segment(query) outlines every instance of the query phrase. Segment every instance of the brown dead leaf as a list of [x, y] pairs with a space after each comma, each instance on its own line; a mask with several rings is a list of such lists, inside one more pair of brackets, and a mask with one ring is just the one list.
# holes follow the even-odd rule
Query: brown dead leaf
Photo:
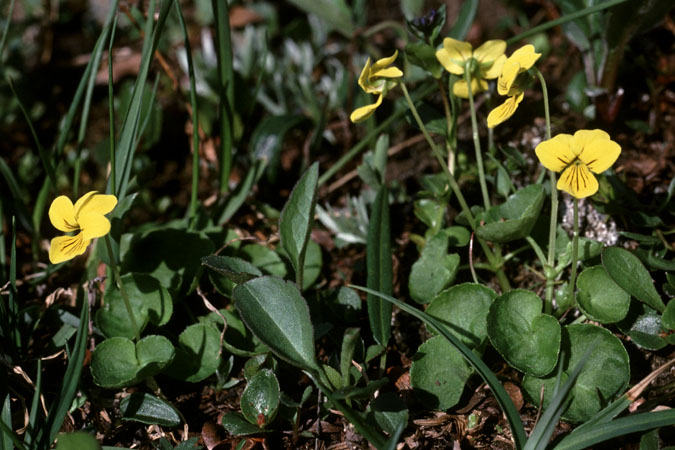
[[259, 22], [263, 20], [263, 17], [258, 14], [254, 11], [241, 6], [234, 6], [230, 9], [229, 16], [230, 26], [234, 28], [238, 28], [246, 26], [246, 25]]
[[201, 431], [201, 435], [202, 439], [208, 450], [213, 450], [217, 446], [223, 442], [225, 437], [223, 428], [217, 425], [212, 422], [208, 421], [203, 426]]

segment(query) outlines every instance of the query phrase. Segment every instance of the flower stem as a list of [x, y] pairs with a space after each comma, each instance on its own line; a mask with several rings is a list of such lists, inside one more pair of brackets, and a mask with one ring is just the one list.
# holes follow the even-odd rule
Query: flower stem
[[[472, 132], [475, 152], [478, 169], [478, 174], [484, 205], [486, 212], [490, 207], [490, 202], [485, 178], [483, 162], [477, 123], [475, 106], [473, 97], [473, 93], [471, 89], [471, 68], [467, 67], [464, 71], [464, 76], [467, 86], [468, 96], [471, 116]], [[469, 64], [470, 67], [473, 64]]]
[[[558, 205], [558, 195], [556, 185], [556, 176], [555, 172], [549, 170], [549, 175], [551, 194], [551, 212], [549, 228], [548, 255], [547, 262], [547, 266], [544, 271], [546, 275], [546, 289], [544, 311], [549, 314], [552, 312], [553, 307], [552, 303], [555, 277], [553, 268], [555, 265], [555, 247], [557, 227]], [[542, 89], [544, 104], [544, 108], [546, 127], [545, 136], [547, 141], [551, 139], [551, 133], [550, 114], [547, 87], [544, 77], [538, 69], [534, 68]]]
[[453, 121], [452, 113], [451, 112], [448, 98], [446, 94], [443, 81], [439, 78], [438, 83], [446, 118], [447, 133], [446, 138], [446, 147], [448, 155], [447, 160], [449, 171], [454, 174], [455, 157], [452, 139]]
[[569, 305], [574, 305], [575, 299], [574, 292], [575, 294], [575, 285], [577, 272], [578, 246], [579, 227], [578, 218], [578, 200], [575, 196], [573, 206], [573, 234], [572, 263], [570, 280], [568, 288], [568, 292], [567, 296], [569, 301], [565, 302]]
[[115, 282], [121, 294], [133, 329], [135, 334], [136, 340], [141, 340], [139, 329], [133, 313], [128, 295], [123, 285], [118, 267], [116, 263], [111, 244], [110, 245], [109, 235], [105, 236], [106, 245]]
[[[401, 82], [400, 85], [408, 104], [411, 112], [429, 145], [434, 155], [443, 169], [452, 190], [457, 198], [471, 228], [475, 232], [477, 228], [476, 221], [458, 185], [454, 176], [450, 171], [443, 158], [442, 152], [437, 146], [429, 134], [411, 98], [405, 85]], [[505, 292], [511, 290], [510, 284], [502, 268], [502, 263], [501, 256], [496, 256], [483, 239], [477, 239], [496, 275], [501, 288]]]

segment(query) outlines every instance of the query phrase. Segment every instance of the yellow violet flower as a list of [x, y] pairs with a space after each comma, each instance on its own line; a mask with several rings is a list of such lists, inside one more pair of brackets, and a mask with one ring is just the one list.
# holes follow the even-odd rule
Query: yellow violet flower
[[68, 232], [79, 232], [73, 236], [60, 236], [52, 239], [49, 254], [50, 262], [55, 264], [69, 260], [84, 253], [93, 238], [105, 236], [110, 230], [110, 222], [104, 215], [112, 211], [117, 203], [117, 198], [113, 195], [105, 195], [99, 194], [94, 190], [84, 195], [73, 205], [72, 201], [66, 196], [59, 196], [52, 203], [49, 210], [49, 218], [54, 227], [61, 231]]
[[557, 184], [557, 189], [567, 192], [578, 199], [590, 196], [596, 193], [598, 189], [598, 183], [595, 177], [591, 172], [598, 174], [608, 169], [617, 159], [621, 151], [620, 147], [616, 142], [612, 141], [607, 133], [598, 129], [593, 130], [579, 130], [573, 136], [568, 134], [560, 134], [537, 145], [535, 152], [544, 167], [555, 172], [562, 172]]
[[[506, 42], [502, 40], [488, 40], [474, 51], [470, 43], [456, 40], [452, 38], [444, 38], [443, 47], [436, 52], [436, 57], [442, 66], [449, 72], [456, 75], [462, 76], [467, 68], [471, 70], [471, 90], [473, 94], [487, 90], [487, 80], [497, 78], [501, 72], [506, 57], [504, 53], [506, 48]], [[455, 82], [453, 88], [454, 95], [463, 98], [468, 98], [468, 85], [464, 79]]]
[[399, 69], [395, 67], [388, 67], [399, 56], [396, 50], [395, 53], [390, 57], [379, 59], [371, 66], [371, 61], [369, 57], [358, 79], [358, 83], [365, 92], [371, 94], [378, 94], [378, 98], [374, 104], [368, 105], [358, 108], [351, 113], [350, 120], [355, 123], [361, 122], [367, 119], [374, 113], [375, 109], [381, 105], [384, 96], [396, 83], [395, 78], [399, 78], [403, 76], [403, 72]]
[[505, 102], [491, 111], [488, 116], [487, 120], [489, 128], [493, 128], [502, 123], [512, 116], [522, 100], [524, 96], [524, 87], [521, 81], [526, 78], [519, 76], [531, 68], [541, 55], [535, 52], [534, 46], [528, 44], [515, 51], [504, 63], [497, 82], [497, 90], [500, 95], [508, 96]]

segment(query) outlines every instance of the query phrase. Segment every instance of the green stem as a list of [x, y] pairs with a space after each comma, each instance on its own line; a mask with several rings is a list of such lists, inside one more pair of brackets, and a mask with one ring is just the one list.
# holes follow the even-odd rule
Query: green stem
[[572, 261], [570, 281], [568, 288], [568, 293], [567, 295], [568, 299], [567, 304], [571, 306], [575, 305], [575, 286], [577, 271], [579, 226], [578, 221], [578, 200], [575, 196], [574, 200], [573, 213], [573, 236]]
[[[530, 236], [527, 236], [525, 239], [530, 245], [534, 251], [541, 263], [543, 268], [545, 269], [547, 265], [547, 259], [538, 243]], [[547, 276], [547, 280], [548, 282], [548, 278]]]
[[471, 61], [464, 70], [464, 78], [467, 84], [468, 95], [471, 117], [472, 131], [473, 139], [478, 171], [479, 180], [484, 205], [486, 212], [490, 207], [490, 202], [485, 178], [484, 169], [477, 122], [476, 113], [471, 85], [471, 70], [474, 63], [472, 59]]
[[115, 282], [121, 294], [133, 329], [135, 334], [136, 340], [141, 340], [139, 329], [133, 313], [128, 295], [123, 285], [118, 267], [116, 263], [110, 242], [109, 235], [105, 236], [106, 245]]
[[[411, 112], [429, 145], [434, 155], [437, 159], [443, 170], [448, 180], [450, 187], [457, 198], [461, 208], [472, 230], [475, 232], [477, 228], [475, 219], [464, 197], [454, 176], [450, 171], [443, 158], [442, 152], [437, 146], [429, 134], [411, 98], [405, 85], [400, 82], [400, 86], [403, 92]], [[497, 257], [483, 239], [477, 238], [477, 239], [496, 275], [501, 288], [505, 292], [511, 289], [510, 284], [502, 268], [501, 256]]]
[[112, 52], [118, 15], [116, 15], [112, 26], [108, 52], [108, 74], [109, 78], [108, 82], [109, 108], [109, 147], [110, 177], [109, 184], [112, 195], [116, 195], [116, 163], [115, 140], [114, 112], [113, 79], [113, 63]]
[[453, 146], [451, 139], [453, 127], [453, 117], [451, 111], [448, 97], [446, 94], [444, 84], [442, 79], [438, 79], [438, 84], [444, 109], [444, 113], [446, 117], [446, 123], [447, 133], [446, 138], [447, 162], [449, 171], [454, 174], [455, 156]]
[[[558, 208], [558, 194], [556, 186], [556, 175], [554, 171], [549, 171], [549, 175], [551, 194], [551, 212], [549, 226], [548, 255], [547, 262], [544, 271], [546, 275], [546, 289], [544, 311], [549, 314], [553, 311], [552, 301], [553, 297], [555, 276], [553, 269], [555, 265], [555, 248], [557, 228]], [[547, 86], [544, 78], [542, 74], [538, 69], [534, 68], [536, 74], [542, 88], [546, 128], [545, 134], [546, 140], [551, 140], [551, 129], [549, 104]]]

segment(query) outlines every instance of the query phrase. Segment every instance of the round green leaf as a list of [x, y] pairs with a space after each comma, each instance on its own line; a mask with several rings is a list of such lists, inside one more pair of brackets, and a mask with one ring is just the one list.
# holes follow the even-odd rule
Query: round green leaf
[[[146, 274], [127, 274], [122, 277], [122, 282], [129, 298], [134, 318], [141, 333], [149, 321], [158, 326], [166, 324], [169, 320], [173, 311], [173, 303], [169, 291], [161, 285], [157, 280]], [[96, 312], [96, 324], [106, 337], [125, 337], [130, 339], [136, 337], [121, 293], [116, 287], [112, 287], [106, 293], [104, 306]]]
[[[590, 324], [576, 324], [563, 327], [561, 346], [565, 355], [560, 362], [563, 372], [562, 382], [566, 380], [590, 347], [594, 347], [569, 394], [572, 400], [562, 416], [563, 419], [574, 422], [585, 422], [603, 408], [625, 389], [629, 380], [629, 360], [628, 355], [620, 340], [606, 329]], [[522, 383], [523, 389], [533, 403], [538, 405], [542, 384], [544, 388], [544, 409], [548, 406], [555, 387], [557, 370], [546, 378], [537, 378], [526, 375]]]
[[413, 360], [410, 371], [410, 381], [416, 395], [427, 409], [440, 410], [445, 410], [457, 404], [460, 398], [467, 380], [472, 372], [472, 370], [458, 350], [442, 336], [437, 336], [430, 339], [420, 346]]
[[110, 388], [117, 388], [132, 385], [149, 376], [153, 376], [161, 371], [170, 363], [174, 356], [174, 350], [172, 344], [165, 338], [161, 336], [148, 336], [135, 344], [125, 337], [116, 337], [105, 340], [96, 347], [92, 355], [91, 372], [95, 383], [101, 387]]
[[486, 319], [490, 306], [497, 295], [493, 290], [479, 284], [469, 283], [464, 283], [445, 290], [436, 296], [425, 312], [433, 317], [438, 318], [452, 330], [459, 340], [471, 348], [479, 347], [487, 336]]
[[542, 376], [551, 372], [556, 364], [560, 347], [560, 326], [557, 320], [550, 315], [542, 314], [542, 301], [534, 292], [523, 290], [514, 290], [504, 294], [495, 300], [490, 308], [487, 318], [487, 332], [491, 343], [510, 365], [520, 371], [533, 376]]
[[134, 393], [120, 400], [120, 409], [123, 420], [140, 422], [146, 424], [155, 424], [168, 427], [178, 426], [181, 422], [180, 416], [173, 406], [166, 402], [150, 394], [144, 393]]
[[183, 331], [179, 337], [179, 346], [176, 350], [176, 356], [172, 364], [168, 369], [168, 374], [174, 377], [190, 382], [199, 382], [211, 375], [217, 370], [221, 357], [219, 353], [220, 349], [220, 333], [213, 325], [206, 323], [198, 323], [188, 327]]
[[299, 290], [295, 284], [275, 277], [266, 276], [251, 280], [236, 287], [233, 292], [235, 303], [243, 321], [253, 333], [279, 357], [298, 367], [314, 370], [319, 370], [314, 353], [314, 343], [313, 330], [308, 307]]
[[523, 238], [528, 236], [538, 217], [545, 198], [543, 186], [534, 183], [518, 191], [509, 197], [505, 203], [491, 208], [479, 217], [485, 223], [477, 229], [476, 234], [481, 238], [493, 242], [504, 243]]
[[630, 295], [613, 281], [602, 266], [594, 266], [586, 269], [578, 276], [577, 285], [578, 290], [577, 299], [579, 307], [584, 314], [592, 320], [602, 323], [613, 323], [622, 320], [628, 312], [630, 304]]
[[617, 247], [608, 247], [603, 250], [602, 255], [602, 263], [610, 277], [622, 288], [634, 297], [660, 312], [664, 312], [665, 306], [654, 286], [653, 281], [649, 273], [637, 256], [625, 249]]
[[244, 417], [250, 422], [262, 428], [268, 425], [274, 418], [278, 410], [280, 399], [280, 388], [276, 377], [272, 371], [267, 369], [264, 369], [257, 372], [249, 381], [241, 397], [241, 407]]

